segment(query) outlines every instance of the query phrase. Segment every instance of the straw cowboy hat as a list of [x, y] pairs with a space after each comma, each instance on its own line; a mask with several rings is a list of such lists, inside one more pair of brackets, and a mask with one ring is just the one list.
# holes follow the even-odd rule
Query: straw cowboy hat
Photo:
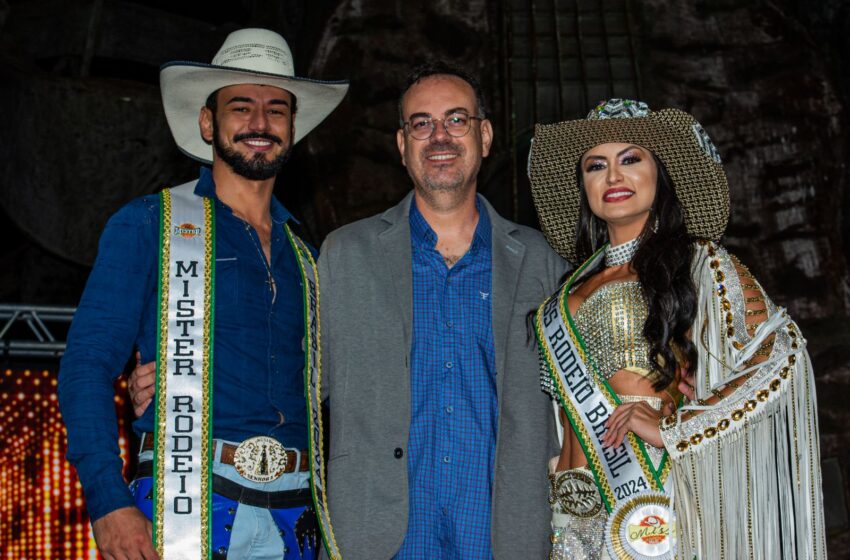
[[605, 143], [634, 143], [653, 152], [666, 167], [684, 211], [687, 230], [692, 237], [716, 240], [722, 235], [728, 222], [730, 206], [728, 184], [717, 150], [700, 124], [689, 114], [676, 108], [651, 111], [645, 103], [631, 100], [611, 99], [594, 108], [585, 119], [536, 126], [533, 144], [529, 159], [529, 174], [534, 202], [545, 235], [550, 244], [561, 256], [574, 263], [578, 261], [576, 250], [576, 229], [578, 224], [580, 196], [576, 173], [581, 156], [595, 146]]
[[283, 37], [271, 30], [248, 28], [230, 33], [210, 64], [181, 61], [170, 62], [162, 66], [160, 73], [161, 91], [166, 117], [178, 147], [189, 156], [206, 163], [211, 163], [214, 149], [201, 138], [198, 126], [199, 111], [211, 93], [224, 87], [241, 84], [257, 84], [273, 86], [289, 91], [297, 98], [297, 122], [293, 143], [296, 143], [326, 118], [341, 101], [348, 89], [348, 81], [322, 81], [294, 76], [294, 65], [290, 49]]

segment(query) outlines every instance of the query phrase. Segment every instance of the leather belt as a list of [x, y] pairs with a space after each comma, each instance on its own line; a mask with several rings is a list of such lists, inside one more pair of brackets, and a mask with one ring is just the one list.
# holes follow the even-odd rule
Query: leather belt
[[[305, 450], [300, 451], [300, 462], [297, 462], [297, 452], [293, 450], [286, 450], [286, 466], [281, 473], [303, 472], [309, 470], [309, 453]], [[235, 457], [238, 446], [216, 440], [213, 440], [213, 454], [216, 455], [218, 445], [222, 446], [220, 458], [220, 462], [227, 465], [235, 466]], [[154, 446], [154, 439], [152, 433], [143, 433], [141, 440], [141, 450], [146, 451], [153, 450]]]
[[[237, 483], [218, 475], [213, 474], [212, 492], [242, 504], [269, 509], [285, 509], [312, 505], [312, 494], [309, 488], [271, 492], [267, 492], [244, 487]], [[153, 461], [144, 461], [139, 463], [135, 477], [136, 480], [153, 476]], [[152, 490], [146, 497], [150, 499], [152, 495]]]

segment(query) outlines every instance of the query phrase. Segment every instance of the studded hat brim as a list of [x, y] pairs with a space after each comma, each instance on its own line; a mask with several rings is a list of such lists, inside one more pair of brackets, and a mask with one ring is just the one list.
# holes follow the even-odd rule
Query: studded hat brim
[[173, 62], [162, 66], [160, 73], [160, 81], [163, 104], [168, 123], [178, 147], [187, 155], [203, 163], [212, 163], [213, 148], [202, 140], [198, 123], [199, 113], [210, 93], [227, 86], [242, 84], [256, 84], [272, 86], [287, 90], [297, 97], [297, 108], [293, 145], [304, 137], [327, 117], [341, 102], [349, 88], [348, 81], [322, 81], [244, 70], [193, 62]]
[[705, 151], [697, 131], [702, 129], [690, 114], [676, 109], [663, 109], [642, 117], [568, 121], [552, 124], [536, 125], [529, 166], [532, 194], [543, 232], [552, 247], [563, 257], [574, 264], [586, 255], [576, 255], [576, 229], [578, 224], [580, 199], [576, 176], [576, 169], [582, 155], [595, 146], [605, 143], [623, 143], [636, 144], [653, 152], [666, 167], [684, 211], [687, 230], [692, 237], [716, 240], [722, 235], [728, 222], [730, 205], [727, 177], [721, 164]]

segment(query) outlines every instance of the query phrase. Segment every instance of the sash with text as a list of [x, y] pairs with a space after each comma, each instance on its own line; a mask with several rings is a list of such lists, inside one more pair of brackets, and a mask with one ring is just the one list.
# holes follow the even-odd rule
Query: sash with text
[[154, 466], [154, 543], [159, 557], [164, 560], [197, 558], [206, 560], [210, 554], [210, 529], [212, 402], [215, 241], [214, 205], [211, 199], [199, 197], [194, 194], [195, 181], [161, 192], [158, 345], [157, 349]]

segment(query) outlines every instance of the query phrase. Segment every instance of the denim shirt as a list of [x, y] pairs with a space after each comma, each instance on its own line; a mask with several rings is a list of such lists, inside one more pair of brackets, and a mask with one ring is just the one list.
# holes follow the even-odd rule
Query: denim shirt
[[[256, 435], [271, 435], [287, 447], [303, 449], [307, 446], [306, 409], [303, 379], [304, 357], [302, 346], [304, 325], [303, 296], [299, 267], [283, 226], [292, 215], [272, 197], [271, 270], [276, 286], [276, 296], [271, 289], [268, 266], [256, 231], [216, 197], [211, 171], [203, 167], [194, 194], [215, 200], [216, 238], [213, 403], [213, 437], [237, 442]], [[134, 349], [138, 349], [143, 364], [156, 359], [157, 271], [159, 240], [159, 195], [149, 195], [130, 202], [111, 217], [101, 238], [98, 255], [70, 329], [67, 349], [60, 366], [59, 385], [60, 408], [68, 431], [68, 458], [77, 469], [92, 522], [113, 510], [134, 504], [123, 477], [118, 445], [113, 385]], [[133, 425], [137, 433], [154, 431], [153, 405]]]

